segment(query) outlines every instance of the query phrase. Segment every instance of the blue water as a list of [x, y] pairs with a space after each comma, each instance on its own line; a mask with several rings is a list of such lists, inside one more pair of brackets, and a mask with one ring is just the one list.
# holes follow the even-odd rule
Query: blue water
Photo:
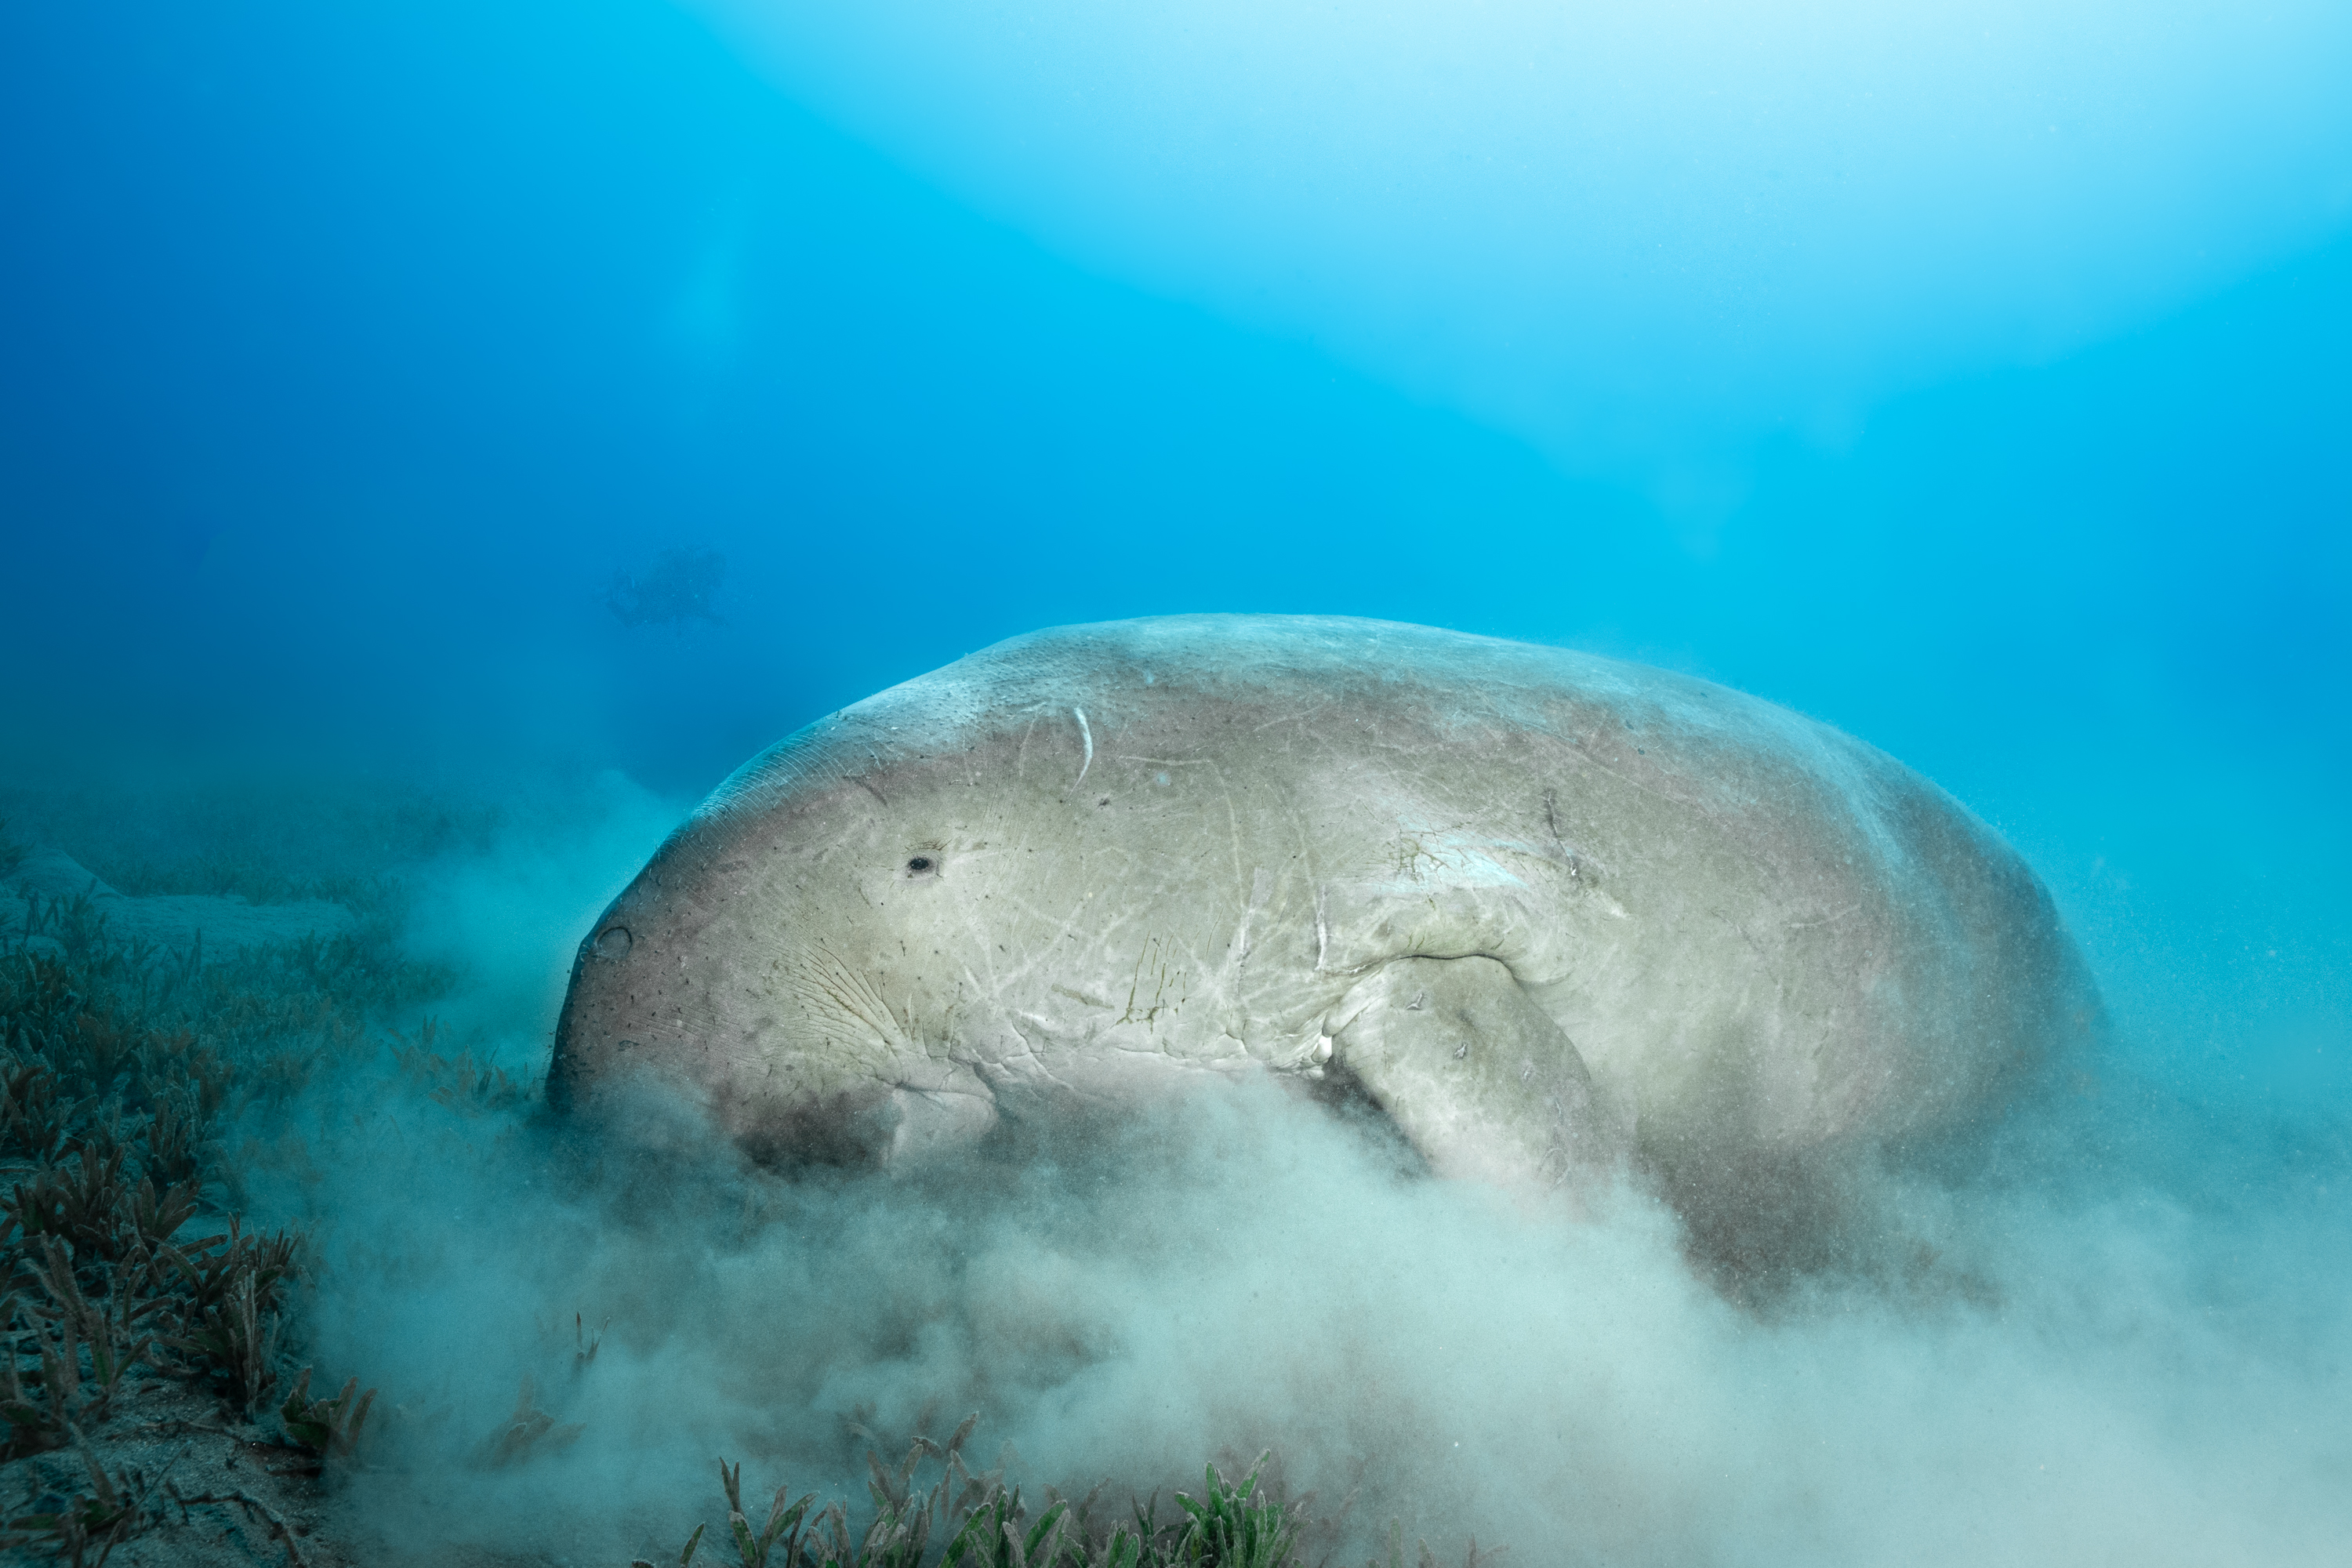
[[[1348, 613], [1585, 647], [1690, 670], [1821, 716], [1917, 766], [2007, 833], [2051, 885], [2106, 988], [2133, 1068], [2193, 1102], [2327, 1127], [2352, 1101], [2352, 132], [2313, 81], [2352, 57], [2326, 8], [2286, 8], [2203, 78], [2194, 54], [2146, 60], [2071, 101], [2065, 72], [2130, 18], [2060, 5], [2080, 34], [1992, 16], [2087, 161], [2032, 202], [1999, 202], [2043, 155], [1949, 138], [1874, 147], [1835, 96], [1752, 177], [1890, 191], [1891, 209], [1792, 206], [1773, 233], [1818, 252], [1885, 253], [1884, 271], [1790, 273], [1748, 244], [1733, 175], [1685, 189], [1658, 171], [1734, 162], [1748, 133], [1728, 121], [1532, 142], [1570, 184], [1615, 157], [1654, 184], [1596, 198], [1591, 248], [1555, 214], [1532, 250], [1586, 268], [1513, 278], [1496, 307], [1525, 313], [1524, 360], [1462, 258], [1317, 230], [1320, 208], [1207, 218], [1188, 142], [1158, 147], [1173, 195], [1070, 139], [1120, 124], [1114, 80], [1087, 114], [977, 135], [1012, 100], [938, 88], [957, 61], [906, 12], [877, 42], [628, 0], [338, 6], [246, 3], [11, 8], [0, 21], [0, 623], [10, 752], [122, 777], [215, 763], [358, 769], [605, 768], [681, 800], [808, 719], [1007, 636], [1047, 625], [1192, 610]], [[604, 593], [672, 548], [723, 554], [716, 621], [625, 626]], [[1609, 293], [1603, 261], [1654, 229], [1696, 259]], [[1886, 235], [1937, 221], [1944, 183], [1982, 223], [1908, 249]], [[1432, 224], [1513, 232], [1475, 181]], [[1265, 144], [1329, 130], [1312, 93]], [[1643, 68], [1674, 80], [1672, 34], [1650, 40]]]
[[[123, 7], [13, 14], [0, 52], [0, 517], [17, 591], [1, 625], [24, 742], [124, 758], [275, 748], [382, 761], [518, 752], [611, 763], [659, 789], [694, 791], [810, 715], [1035, 626], [1202, 608], [1352, 613], [1587, 647], [1700, 671], [1834, 721], [1919, 766], [2013, 835], [2059, 891], [2127, 1017], [2185, 1073], [2308, 1075], [2349, 1019], [2345, 785], [2352, 731], [2352, 220], [2186, 300], [2033, 363], [1989, 341], [1969, 370], [1883, 396], [1831, 441], [1767, 418], [1727, 444], [1715, 414], [1645, 442], [1646, 472], [1555, 462], [1532, 440], [1367, 374], [1302, 331], [1253, 329], [1077, 265], [817, 118], [693, 15], [618, 0], [592, 5]], [[625, 629], [601, 605], [604, 585], [671, 546], [724, 552], [723, 625]], [[1711, 476], [1698, 511], [1675, 503], [1674, 462]], [[2224, 84], [2250, 117], [2261, 79]]]

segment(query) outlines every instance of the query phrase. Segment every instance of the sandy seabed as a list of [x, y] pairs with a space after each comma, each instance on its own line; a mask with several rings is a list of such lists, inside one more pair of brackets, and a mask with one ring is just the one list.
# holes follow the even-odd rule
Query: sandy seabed
[[[86, 1002], [216, 1050], [231, 1085], [208, 1126], [191, 1247], [227, 1226], [299, 1235], [301, 1264], [277, 1302], [268, 1392], [247, 1405], [199, 1351], [157, 1346], [77, 1437], [21, 1436], [0, 1473], [0, 1504], [32, 1557], [58, 1544], [24, 1521], [94, 1493], [93, 1465], [130, 1500], [112, 1562], [670, 1562], [698, 1521], [724, 1527], [716, 1459], [740, 1460], [751, 1513], [782, 1480], [866, 1514], [867, 1451], [889, 1460], [977, 1411], [971, 1467], [1078, 1493], [1106, 1479], [1097, 1525], [1136, 1497], [1200, 1489], [1204, 1459], [1234, 1475], [1271, 1447], [1270, 1479], [1309, 1521], [1304, 1560], [1362, 1563], [1396, 1530], [1456, 1560], [1473, 1535], [1522, 1563], [2326, 1563], [2352, 1537], [2352, 1435], [2342, 1422], [2352, 1330], [2343, 1121], [2221, 1117], [2117, 1069], [2091, 1095], [2006, 1129], [1973, 1170], [1889, 1183], [1867, 1259], [1750, 1290], [1691, 1268], [1671, 1216], [1632, 1182], [1577, 1214], [1425, 1178], [1389, 1139], [1262, 1083], [1171, 1105], [1082, 1142], [1038, 1134], [917, 1178], [779, 1180], [714, 1147], [689, 1108], [646, 1103], [625, 1127], [563, 1128], [535, 1092], [571, 945], [677, 812], [611, 776], [504, 794], [390, 791], [91, 803], [20, 793], [0, 908], [11, 985], [45, 965], [91, 988]], [[349, 1456], [296, 1443], [278, 1405], [303, 1366], [318, 1395], [356, 1376], [376, 1399]], [[12, 1228], [19, 1372], [37, 1371], [31, 1238]], [[39, 1165], [13, 1146], [15, 1184]]]

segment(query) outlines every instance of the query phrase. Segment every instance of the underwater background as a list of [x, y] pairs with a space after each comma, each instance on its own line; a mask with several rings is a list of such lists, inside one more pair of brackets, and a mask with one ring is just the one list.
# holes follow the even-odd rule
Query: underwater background
[[[2323, 1561], [2347, 1538], [2346, 1129], [2352, 1062], [2352, 14], [2313, 3], [2244, 16], [2183, 4], [1998, 5], [1198, 5], [1129, 15], [1066, 5], [236, 4], [15, 7], [0, 19], [0, 773], [24, 833], [93, 868], [201, 850], [173, 799], [266, 801], [345, 872], [366, 858], [325, 800], [462, 799], [467, 831], [383, 850], [413, 874], [403, 949], [463, 977], [433, 1011], [520, 1080], [540, 1070], [572, 945], [664, 831], [742, 759], [814, 718], [1003, 637], [1051, 625], [1202, 610], [1366, 616], [1579, 647], [1683, 669], [1791, 706], [1884, 748], [1951, 791], [2027, 855], [2091, 958], [2116, 1022], [2109, 1097], [2137, 1108], [2121, 1184], [1953, 1219], [2013, 1294], [1979, 1321], [1847, 1299], [1765, 1330], [1678, 1278], [1662, 1219], [1540, 1243], [1400, 1188], [1386, 1253], [1316, 1218], [1337, 1150], [1298, 1172], [1274, 1234], [1318, 1320], [1335, 1300], [1424, 1350], [1496, 1295], [1529, 1302], [1465, 1363], [1429, 1352], [1346, 1425], [1353, 1479], [1399, 1514], [1424, 1485], [1433, 1542], [1490, 1530], [1528, 1562], [2082, 1561]], [[476, 1140], [480, 1164], [377, 1153], [250, 1198], [337, 1256], [308, 1310], [320, 1363], [498, 1415], [533, 1351], [501, 1349], [498, 1314], [594, 1315], [531, 1237], [570, 1236], [611, 1317], [644, 1316], [628, 1389], [581, 1395], [589, 1435], [530, 1481], [534, 1508], [572, 1488], [596, 1542], [691, 1519], [712, 1451], [834, 1458], [793, 1423], [910, 1422], [926, 1382], [1002, 1395], [993, 1420], [1042, 1479], [1103, 1459], [1138, 1476], [1265, 1436], [1313, 1473], [1316, 1389], [1354, 1375], [1275, 1332], [1240, 1335], [1253, 1395], [1154, 1405], [1214, 1359], [1210, 1328], [1124, 1315], [1183, 1286], [1212, 1303], [1260, 1289], [1181, 1239], [1259, 1200], [1206, 1154], [1162, 1148], [1129, 1166], [1196, 1191], [1130, 1251], [1028, 1191], [972, 1219], [973, 1258], [920, 1285], [890, 1276], [880, 1200], [852, 1192], [790, 1220], [864, 1270], [848, 1285], [737, 1228], [715, 1264], [692, 1213], [633, 1241], [499, 1194], [533, 1158]], [[857, 1336], [907, 1292], [944, 1301], [1045, 1246], [1072, 1279], [1022, 1287], [1080, 1322], [1007, 1373], [971, 1325], [953, 1354]], [[789, 1310], [817, 1345], [749, 1416], [742, 1319]], [[421, 1227], [362, 1291], [332, 1219], [383, 1207]], [[1419, 1415], [1448, 1400], [1478, 1411], [1479, 1487], [1451, 1475]], [[2063, 1492], [2014, 1490], [2020, 1433], [2056, 1433], [2083, 1471]], [[289, 1126], [361, 1116], [374, 1079], [314, 1084]], [[1585, 1414], [1542, 1466], [1515, 1456], [1571, 1384]], [[420, 1518], [457, 1505], [361, 1478], [358, 1505]], [[617, 1307], [619, 1278], [672, 1278], [693, 1305]], [[1264, 1149], [1249, 1131], [1279, 1111], [1246, 1104], [1199, 1144]], [[1569, 1336], [1643, 1391], [1609, 1406]], [[1758, 1456], [1797, 1427], [1824, 1450], [1800, 1470]], [[1613, 1279], [1545, 1329], [1562, 1277]], [[1392, 1266], [1415, 1306], [1348, 1293]], [[434, 1181], [454, 1193], [441, 1230], [415, 1195]]]

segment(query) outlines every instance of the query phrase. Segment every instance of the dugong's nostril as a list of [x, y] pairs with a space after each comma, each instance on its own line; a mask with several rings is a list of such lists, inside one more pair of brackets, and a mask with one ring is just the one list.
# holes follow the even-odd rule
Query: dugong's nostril
[[624, 926], [615, 925], [605, 929], [596, 936], [593, 945], [594, 955], [605, 959], [618, 959], [625, 957], [633, 946], [632, 933]]

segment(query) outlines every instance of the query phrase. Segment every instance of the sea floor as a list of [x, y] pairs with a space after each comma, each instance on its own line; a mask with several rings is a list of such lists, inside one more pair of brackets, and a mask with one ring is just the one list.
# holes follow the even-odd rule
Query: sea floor
[[[2352, 1442], [2340, 1419], [2352, 1364], [2352, 1146], [2340, 1116], [2229, 1120], [2123, 1071], [1983, 1153], [1981, 1171], [1889, 1188], [1876, 1261], [1742, 1295], [1689, 1265], [1672, 1216], [1634, 1185], [1570, 1215], [1420, 1175], [1364, 1129], [1273, 1089], [1205, 1100], [1077, 1146], [1046, 1142], [925, 1177], [778, 1180], [715, 1146], [688, 1110], [648, 1103], [625, 1128], [562, 1128], [538, 1092], [572, 945], [681, 811], [608, 774], [461, 788], [362, 781], [0, 790], [0, 1168], [11, 1357], [0, 1507], [11, 1553], [87, 1563], [672, 1563], [702, 1524], [698, 1561], [759, 1562], [761, 1528], [781, 1508], [769, 1561], [936, 1564], [951, 1533], [976, 1528], [992, 1563], [1177, 1562], [1204, 1540], [1177, 1489], [1240, 1532], [1297, 1527], [1305, 1563], [1458, 1559], [1507, 1544], [1516, 1563], [2333, 1563], [2352, 1526]], [[1254, 1505], [1226, 1489], [1272, 1449]]]

